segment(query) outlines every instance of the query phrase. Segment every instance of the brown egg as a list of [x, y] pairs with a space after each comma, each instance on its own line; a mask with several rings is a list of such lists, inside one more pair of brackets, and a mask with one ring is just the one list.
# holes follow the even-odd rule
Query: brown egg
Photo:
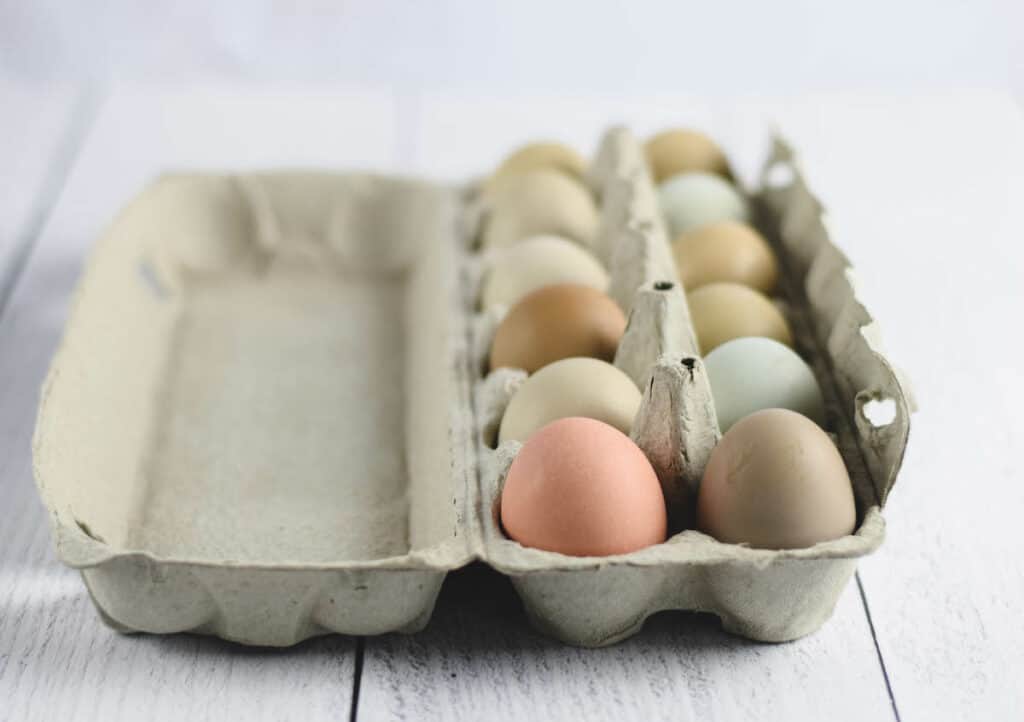
[[706, 135], [697, 131], [684, 129], [662, 131], [648, 140], [645, 147], [646, 154], [655, 184], [659, 184], [675, 175], [686, 172], [702, 172], [718, 174], [731, 181], [732, 174], [726, 157], [717, 144]]
[[578, 181], [582, 181], [585, 173], [586, 163], [583, 157], [573, 149], [561, 143], [548, 141], [540, 141], [523, 145], [505, 158], [485, 184], [484, 194], [492, 193], [507, 180], [516, 174], [541, 169], [551, 169], [561, 172]]
[[748, 544], [753, 547], [773, 549], [802, 548], [853, 533], [856, 522], [856, 510], [851, 481], [842, 458], [829, 436], [815, 423], [798, 413], [782, 409], [768, 409], [745, 416], [727, 432], [712, 452], [699, 489], [697, 508], [697, 527], [722, 542]]
[[531, 373], [552, 362], [571, 357], [589, 357], [612, 361], [626, 324], [624, 313], [609, 296], [590, 287], [576, 284], [559, 284], [542, 288], [527, 295], [511, 308], [497, 329], [491, 348], [489, 368], [508, 367], [521, 368]]
[[570, 417], [552, 422], [531, 435], [515, 458], [508, 472], [501, 496], [500, 519], [506, 533], [522, 545], [575, 556], [603, 556], [628, 553], [665, 541], [667, 525], [665, 502], [657, 476], [646, 456], [625, 434], [600, 421], [578, 417]]
[[752, 226], [736, 221], [720, 221], [678, 235], [672, 243], [673, 252], [680, 277], [687, 291], [692, 291], [710, 283], [721, 282], [740, 283], [766, 294], [771, 294], [775, 289], [778, 277], [778, 265], [774, 253], [763, 237]]
[[706, 355], [719, 345], [733, 339], [750, 336], [771, 338], [790, 347], [793, 342], [791, 331], [784, 317], [768, 298], [756, 291], [739, 283], [710, 283], [686, 295], [692, 321], [702, 353]]

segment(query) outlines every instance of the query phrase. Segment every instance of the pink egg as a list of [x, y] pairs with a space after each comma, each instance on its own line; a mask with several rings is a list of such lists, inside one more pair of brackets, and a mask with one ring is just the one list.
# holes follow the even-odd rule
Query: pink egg
[[626, 435], [608, 424], [588, 418], [570, 417], [547, 424], [529, 437], [510, 467], [501, 498], [501, 522], [507, 534], [522, 545], [574, 556], [604, 556], [631, 552], [665, 541], [667, 523], [665, 503], [658, 478], [646, 456]]

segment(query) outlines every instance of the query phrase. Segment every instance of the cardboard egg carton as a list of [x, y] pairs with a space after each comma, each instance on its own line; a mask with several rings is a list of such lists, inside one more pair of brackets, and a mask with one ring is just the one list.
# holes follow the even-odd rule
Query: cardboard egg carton
[[[896, 476], [907, 439], [910, 407], [897, 377], [876, 346], [873, 322], [854, 295], [848, 263], [830, 242], [819, 207], [780, 141], [766, 164], [764, 188], [752, 196], [760, 227], [777, 248], [796, 345], [822, 381], [831, 424], [855, 485], [859, 524], [855, 534], [807, 549], [776, 551], [724, 544], [689, 528], [654, 547], [616, 557], [576, 558], [523, 547], [502, 535], [496, 516], [501, 484], [518, 444], [492, 445], [504, 407], [526, 374], [507, 368], [485, 374], [487, 350], [500, 314], [476, 311], [482, 260], [473, 243], [485, 214], [471, 189], [365, 174], [287, 173], [167, 176], [131, 202], [98, 243], [79, 287], [64, 337], [44, 386], [34, 444], [36, 479], [51, 516], [59, 556], [81, 574], [104, 621], [122, 631], [207, 633], [249, 644], [286, 646], [322, 633], [414, 632], [426, 625], [446, 573], [479, 559], [510, 577], [536, 627], [570, 643], [599, 647], [636, 633], [650, 613], [669, 608], [717, 613], [726, 629], [756, 639], [785, 641], [813, 631], [829, 616], [857, 561], [883, 541], [882, 506]], [[633, 434], [662, 479], [675, 530], [690, 524], [694, 493], [718, 432], [714, 408], [640, 146], [626, 129], [612, 129], [603, 141], [588, 178], [600, 202], [601, 223], [595, 249], [610, 271], [610, 294], [630, 315], [615, 363], [645, 391]], [[865, 410], [884, 398], [896, 411], [889, 423], [875, 427]]]

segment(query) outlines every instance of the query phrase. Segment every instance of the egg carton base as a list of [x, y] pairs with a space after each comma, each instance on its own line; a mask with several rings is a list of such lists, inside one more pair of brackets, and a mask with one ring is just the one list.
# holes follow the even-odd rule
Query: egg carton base
[[[44, 388], [34, 444], [35, 472], [63, 561], [80, 570], [103, 619], [120, 631], [205, 633], [252, 645], [286, 646], [324, 633], [367, 634], [417, 630], [427, 624], [446, 572], [480, 559], [511, 578], [536, 628], [572, 644], [601, 647], [636, 633], [649, 615], [668, 608], [712, 612], [733, 633], [771, 642], [809, 634], [829, 617], [859, 558], [877, 548], [885, 534], [880, 509], [896, 477], [909, 429], [909, 407], [896, 374], [878, 349], [870, 317], [851, 290], [849, 264], [837, 253], [787, 148], [778, 143], [765, 174], [785, 165], [793, 170], [786, 185], [767, 184], [757, 199], [787, 271], [816, 371], [829, 377], [833, 412], [846, 420], [838, 441], [847, 461], [858, 468], [859, 528], [855, 534], [808, 549], [772, 551], [725, 544], [688, 530], [655, 547], [611, 558], [574, 558], [522, 547], [502, 536], [494, 513], [513, 447], [490, 448], [501, 412], [523, 376], [514, 371], [485, 375], [486, 341], [500, 317], [476, 313], [475, 294], [481, 271], [471, 240], [482, 214], [464, 189], [366, 174], [294, 173], [171, 176], [154, 184], [126, 209], [96, 247], [80, 284], [66, 332]], [[602, 200], [598, 252], [611, 271], [613, 296], [633, 317], [615, 362], [643, 388], [652, 431], [636, 438], [653, 459], [673, 504], [692, 499], [701, 464], [671, 466], [686, 442], [714, 445], [713, 408], [639, 145], [625, 129], [612, 129], [601, 146], [591, 180]], [[880, 397], [895, 400], [897, 417], [883, 428], [868, 424], [862, 408]], [[190, 417], [189, 410], [212, 398], [231, 399], [229, 418]], [[357, 513], [373, 512], [372, 528], [344, 524], [338, 510], [346, 504]], [[203, 379], [204, 368], [259, 367], [256, 379], [234, 374]], [[197, 464], [149, 475], [184, 447]], [[364, 376], [350, 384], [316, 379], [346, 368], [345, 359]], [[374, 379], [387, 379], [401, 401], [373, 397]], [[284, 536], [265, 526], [259, 508], [283, 515]], [[697, 386], [687, 391], [678, 366], [690, 358]], [[166, 382], [180, 372], [201, 382], [177, 389]], [[400, 481], [387, 493], [366, 483], [375, 478]], [[339, 356], [324, 359], [320, 336], [332, 340]], [[349, 411], [340, 420], [323, 412], [324, 404]], [[360, 289], [367, 291], [361, 303], [338, 303]], [[351, 344], [362, 335], [378, 346]], [[260, 408], [292, 411], [261, 416]]]

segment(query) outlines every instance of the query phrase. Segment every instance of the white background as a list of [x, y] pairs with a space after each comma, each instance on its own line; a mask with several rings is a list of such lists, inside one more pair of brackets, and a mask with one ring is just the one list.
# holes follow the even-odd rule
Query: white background
[[502, 2], [475, 0], [396, 0], [372, 1], [260, 0], [249, 2], [68, 2], [64, 0], [1, 0], [0, 5], [0, 65], [12, 73], [37, 79], [139, 77], [169, 79], [209, 78], [337, 81], [350, 85], [385, 85], [403, 90], [433, 89], [634, 93], [671, 91], [707, 95], [786, 94], [857, 89], [901, 91], [970, 86], [1024, 89], [1024, 3], [1019, 0], [863, 0], [859, 2], [794, 1], [748, 2], [725, 1], [653, 2], [622, 0], [521, 0]]
[[[1024, 536], [1024, 492], [1018, 455], [1024, 445], [1021, 314], [1024, 304], [1024, 112], [1024, 2], [693, 3], [548, 2], [33, 2], [0, 0], [0, 719], [346, 719], [409, 719], [804, 720], [1017, 720], [1024, 705]], [[256, 650], [189, 635], [121, 637], [101, 625], [76, 574], [58, 563], [33, 482], [29, 449], [39, 386], [57, 344], [84, 256], [113, 214], [148, 180], [167, 168], [224, 168], [284, 165], [357, 166], [458, 178], [488, 169], [514, 143], [551, 134], [587, 151], [608, 122], [626, 121], [642, 136], [665, 124], [698, 125], [725, 142], [745, 170], [752, 166], [767, 121], [777, 121], [799, 150], [812, 187], [825, 199], [840, 244], [859, 270], [863, 300], [880, 321], [891, 357], [907, 370], [921, 401], [901, 477], [886, 509], [888, 541], [862, 564], [823, 629], [790, 645], [758, 645], [723, 634], [714, 619], [684, 614], [657, 615], [636, 638], [604, 650], [575, 650], [542, 637], [528, 628], [508, 581], [478, 568], [449, 579], [428, 630], [415, 636], [329, 637], [282, 651]]]

